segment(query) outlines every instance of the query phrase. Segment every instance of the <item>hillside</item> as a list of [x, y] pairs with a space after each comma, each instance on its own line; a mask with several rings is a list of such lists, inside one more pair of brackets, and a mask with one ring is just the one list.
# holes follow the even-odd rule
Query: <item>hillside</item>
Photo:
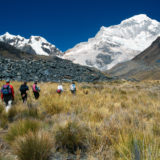
[[145, 50], [130, 61], [122, 63], [121, 63], [117, 65], [107, 72], [108, 73], [112, 76], [117, 76], [120, 78], [135, 78], [140, 80], [151, 79], [160, 79], [160, 37], [158, 37], [151, 45], [150, 47], [149, 47]]
[[2, 42], [0, 42], [0, 56], [2, 57], [14, 59], [18, 59], [29, 58], [35, 57], [33, 54], [33, 56], [27, 53], [15, 48], [15, 47], [12, 46], [6, 43]]
[[64, 81], [70, 81], [72, 80], [81, 82], [86, 81], [86, 82], [101, 81], [110, 80], [110, 78], [106, 77], [104, 74], [97, 70], [88, 67], [75, 64], [68, 60], [61, 59], [55, 56], [53, 57], [43, 56], [39, 56], [26, 53], [19, 50], [14, 47], [2, 42], [0, 42], [0, 80], [5, 80], [3, 79], [9, 78], [13, 80], [24, 81], [24, 80], [28, 81], [32, 81], [36, 80], [41, 81], [55, 81], [57, 82], [61, 80]]
[[155, 64], [160, 63], [160, 37], [158, 37], [151, 45], [151, 46], [141, 53], [134, 58], [132, 59], [135, 61], [142, 61], [146, 63], [147, 64]]

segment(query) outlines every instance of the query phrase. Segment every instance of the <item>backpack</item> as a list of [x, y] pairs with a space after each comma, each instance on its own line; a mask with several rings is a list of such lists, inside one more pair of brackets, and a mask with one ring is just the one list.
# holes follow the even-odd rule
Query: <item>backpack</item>
[[37, 85], [35, 88], [37, 92], [40, 92], [40, 89]]
[[71, 91], [75, 91], [76, 89], [76, 88], [75, 84], [72, 84], [70, 89]]
[[11, 89], [9, 85], [3, 85], [1, 92], [4, 94], [2, 95], [10, 95], [12, 93]]
[[35, 92], [40, 92], [40, 88], [38, 87], [36, 87], [38, 86], [34, 84], [32, 87], [34, 93]]
[[57, 93], [61, 93], [61, 90], [59, 89], [57, 89]]
[[20, 92], [24, 92], [23, 93], [27, 91], [28, 89], [29, 88], [25, 85], [21, 85], [20, 90], [19, 88]]

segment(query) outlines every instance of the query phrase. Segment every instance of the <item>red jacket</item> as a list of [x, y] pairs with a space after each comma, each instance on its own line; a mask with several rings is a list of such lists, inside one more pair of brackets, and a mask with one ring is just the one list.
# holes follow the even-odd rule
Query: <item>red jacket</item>
[[[13, 100], [14, 98], [14, 91], [13, 86], [8, 83], [5, 84], [8, 85], [9, 85], [11, 89]], [[1, 91], [1, 98], [3, 101], [3, 93]]]

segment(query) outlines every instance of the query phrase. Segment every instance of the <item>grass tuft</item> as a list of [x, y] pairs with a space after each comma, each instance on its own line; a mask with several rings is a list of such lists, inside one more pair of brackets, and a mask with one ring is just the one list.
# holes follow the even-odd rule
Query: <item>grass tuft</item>
[[22, 136], [28, 133], [28, 132], [32, 132], [30, 131], [34, 132], [38, 131], [40, 128], [40, 122], [36, 120], [27, 119], [25, 120], [21, 120], [16, 122], [10, 127], [6, 136], [6, 140], [10, 143], [14, 142], [17, 137]]
[[53, 145], [53, 140], [51, 138], [50, 134], [46, 132], [40, 131], [35, 133], [31, 132], [30, 132], [22, 137], [19, 137], [14, 144], [14, 149], [15, 153], [17, 156], [19, 160], [49, 160], [50, 157], [52, 152], [51, 152]]
[[78, 122], [74, 121], [68, 121], [67, 123], [63, 125], [59, 125], [56, 130], [55, 133], [55, 145], [57, 149], [61, 149], [69, 151], [67, 152], [75, 153], [77, 150], [86, 151], [87, 147], [88, 147], [87, 140], [87, 135], [89, 130], [84, 126], [80, 125]]

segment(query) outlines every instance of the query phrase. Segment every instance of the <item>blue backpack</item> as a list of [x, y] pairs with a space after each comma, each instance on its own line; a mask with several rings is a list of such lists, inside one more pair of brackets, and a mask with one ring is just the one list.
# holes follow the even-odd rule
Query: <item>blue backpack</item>
[[76, 90], [76, 88], [75, 84], [72, 84], [71, 86], [71, 90], [74, 91]]
[[2, 95], [10, 95], [12, 93], [11, 89], [9, 85], [3, 85], [2, 90], [1, 88], [1, 92], [4, 94]]

